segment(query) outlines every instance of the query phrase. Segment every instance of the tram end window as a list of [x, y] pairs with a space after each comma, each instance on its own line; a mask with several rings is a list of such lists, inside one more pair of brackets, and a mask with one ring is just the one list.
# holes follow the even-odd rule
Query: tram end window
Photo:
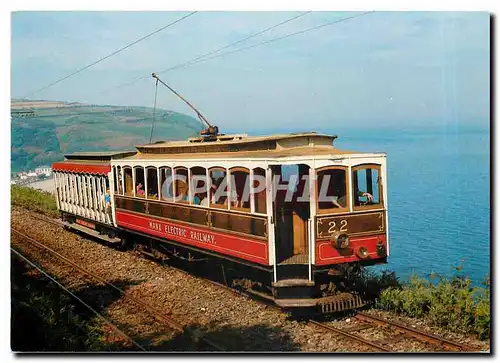
[[317, 171], [317, 189], [318, 211], [324, 213], [331, 210], [341, 210], [348, 207], [347, 188], [346, 178], [347, 174], [345, 169], [333, 168], [322, 170]]
[[353, 170], [353, 194], [354, 206], [357, 207], [379, 205], [381, 202], [380, 190], [381, 192], [380, 177], [380, 167], [374, 166], [366, 166], [358, 167]]

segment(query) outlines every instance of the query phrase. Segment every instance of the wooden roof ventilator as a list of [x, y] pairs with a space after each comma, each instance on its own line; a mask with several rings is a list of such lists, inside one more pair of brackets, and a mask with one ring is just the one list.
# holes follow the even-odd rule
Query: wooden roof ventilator
[[[159, 78], [156, 73], [152, 73], [152, 77], [156, 79], [156, 87], [159, 81], [162, 84], [183, 101], [195, 112], [202, 123], [206, 124], [207, 128], [200, 131], [201, 138], [198, 139], [198, 141], [215, 141], [219, 135], [219, 130], [217, 126], [213, 125], [205, 118], [203, 114], [181, 95], [168, 85]], [[155, 108], [156, 106], [156, 92], [155, 94]]]

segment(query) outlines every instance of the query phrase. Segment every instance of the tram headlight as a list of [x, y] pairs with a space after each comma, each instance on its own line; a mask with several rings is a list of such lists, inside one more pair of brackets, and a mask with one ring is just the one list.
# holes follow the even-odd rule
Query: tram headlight
[[332, 243], [335, 248], [340, 249], [345, 249], [349, 247], [350, 245], [350, 240], [349, 236], [345, 233], [336, 232], [332, 237]]
[[358, 248], [357, 253], [356, 253], [359, 258], [364, 259], [368, 258], [369, 256], [367, 248], [363, 246], [362, 246]]

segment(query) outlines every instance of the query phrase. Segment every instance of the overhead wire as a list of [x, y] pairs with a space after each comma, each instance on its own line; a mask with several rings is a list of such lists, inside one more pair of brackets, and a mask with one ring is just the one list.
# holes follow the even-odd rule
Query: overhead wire
[[146, 35], [123, 47], [93, 62], [88, 65], [77, 70], [53, 82], [30, 93], [22, 98], [26, 98], [30, 96], [40, 92], [53, 86], [81, 72], [109, 58], [123, 51], [144, 40], [166, 29], [187, 18], [198, 12], [194, 11], [162, 27]]
[[[246, 50], [258, 47], [259, 46], [267, 44], [288, 38], [294, 36], [319, 29], [325, 27], [340, 23], [349, 20], [370, 14], [376, 11], [369, 11], [361, 14], [354, 15], [349, 17], [342, 18], [337, 20], [299, 31], [292, 33], [290, 33], [280, 37], [274, 38], [242, 48], [205, 58], [190, 63], [183, 66], [184, 67], [224, 56]], [[170, 69], [158, 72], [159, 73], [165, 72]], [[180, 66], [176, 68], [181, 68]]]
[[[214, 50], [200, 55], [192, 59], [169, 68], [156, 73], [164, 73], [168, 71], [183, 67], [191, 63], [219, 52], [223, 50], [233, 46], [265, 33], [276, 28], [299, 18], [312, 12], [310, 11], [306, 11], [271, 26], [250, 35], [241, 39], [221, 47]], [[119, 88], [131, 85], [141, 80], [149, 77], [149, 75], [139, 77], [125, 83], [106, 89], [99, 94], [103, 94], [107, 92], [112, 89]]]

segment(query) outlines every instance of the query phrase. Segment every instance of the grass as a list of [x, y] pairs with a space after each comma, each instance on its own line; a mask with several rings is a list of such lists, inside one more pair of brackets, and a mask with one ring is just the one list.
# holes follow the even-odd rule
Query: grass
[[50, 193], [41, 191], [26, 187], [11, 185], [11, 205], [17, 206], [52, 217], [58, 217], [59, 214], [54, 196]]

